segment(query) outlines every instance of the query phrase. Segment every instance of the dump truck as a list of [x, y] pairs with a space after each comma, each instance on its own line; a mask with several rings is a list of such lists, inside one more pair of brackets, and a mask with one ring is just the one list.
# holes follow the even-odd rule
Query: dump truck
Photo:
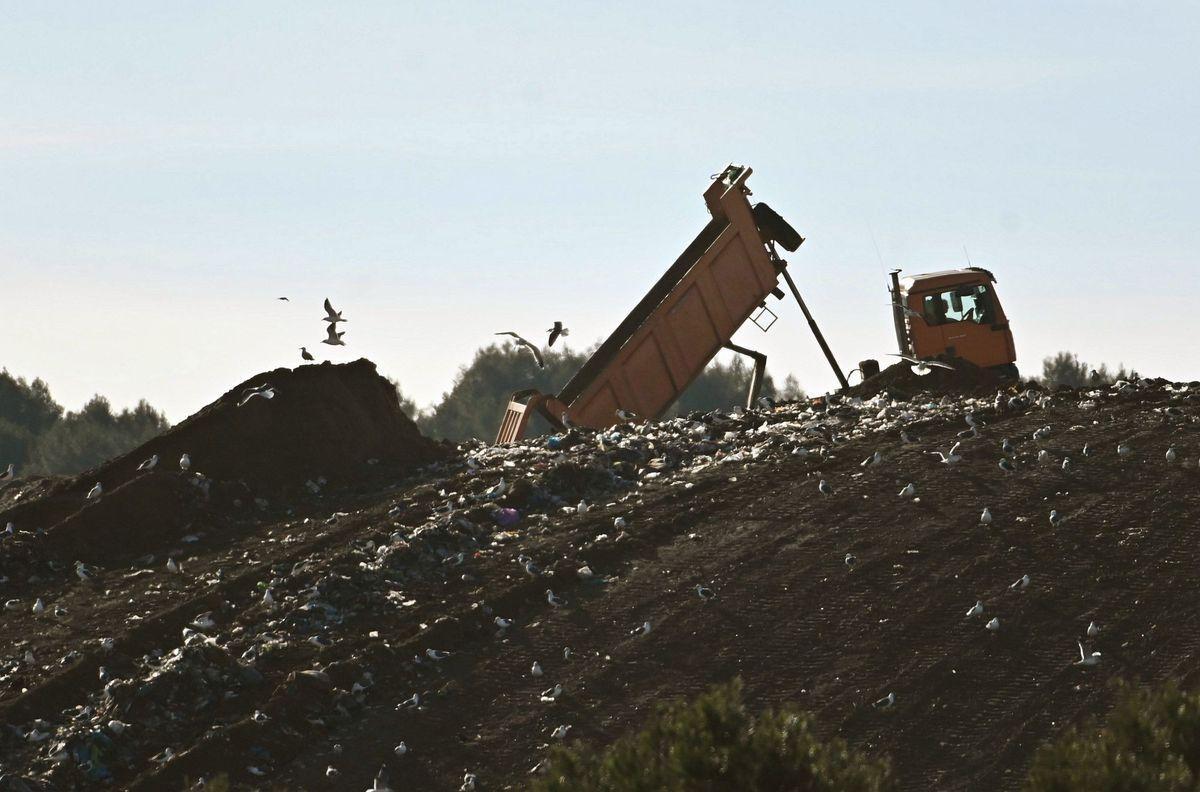
[[[778, 250], [796, 252], [805, 239], [766, 203], [751, 204], [747, 181], [753, 170], [732, 163], [714, 177], [702, 196], [712, 218], [650, 290], [557, 394], [549, 395], [530, 388], [511, 395], [502, 418], [496, 442], [511, 442], [522, 438], [533, 415], [541, 415], [556, 431], [575, 426], [602, 429], [624, 421], [617, 411], [651, 420], [661, 417], [723, 348], [745, 355], [755, 362], [745, 403], [752, 408], [760, 395], [766, 364], [766, 355], [733, 343], [731, 338], [748, 320], [767, 331], [777, 318], [766, 302], [768, 297], [785, 298], [781, 280], [796, 301], [842, 389], [850, 386]], [[990, 287], [991, 274], [976, 269], [903, 279], [893, 272], [893, 307], [902, 356], [933, 358], [959, 355], [986, 366], [1010, 364], [1015, 357], [1003, 312]], [[995, 338], [982, 339], [978, 333], [1001, 325], [1008, 344], [1003, 352], [995, 346]], [[866, 376], [879, 371], [878, 363], [864, 360], [859, 369]], [[954, 320], [969, 314], [974, 326], [950, 327]], [[928, 309], [929, 323], [913, 318]], [[938, 301], [946, 298], [944, 312]]]

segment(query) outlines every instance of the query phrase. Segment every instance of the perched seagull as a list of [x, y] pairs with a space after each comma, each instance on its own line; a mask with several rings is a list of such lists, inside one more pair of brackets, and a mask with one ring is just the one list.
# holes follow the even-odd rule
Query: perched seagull
[[874, 451], [872, 455], [863, 460], [860, 466], [864, 467], [877, 465], [883, 463], [884, 458], [880, 451]]
[[1016, 449], [1008, 438], [1004, 438], [1002, 442], [1002, 451], [1007, 455], [1012, 455]]
[[636, 636], [640, 635], [642, 636], [647, 635], [651, 632], [652, 626], [649, 621], [645, 621], [642, 625], [630, 631], [630, 634]]
[[958, 432], [957, 437], [961, 439], [974, 439], [979, 436], [978, 428], [971, 426], [966, 430]]
[[153, 470], [156, 466], [159, 460], [159, 454], [155, 454], [140, 464], [137, 469], [139, 471], [145, 471], [147, 472]]
[[382, 766], [374, 779], [372, 787], [368, 788], [365, 792], [393, 792], [389, 782], [389, 775], [386, 766]]
[[541, 575], [541, 569], [530, 559], [526, 559], [523, 565], [525, 572], [531, 577], [536, 578]]
[[245, 405], [251, 400], [256, 397], [262, 397], [268, 400], [273, 399], [278, 392], [276, 388], [268, 383], [255, 388], [248, 388], [243, 392], [243, 396], [238, 405], [240, 407]]
[[4, 473], [0, 473], [0, 482], [8, 481], [15, 478], [15, 464], [9, 463]]
[[315, 359], [313, 355], [307, 351], [306, 347], [301, 346], [300, 350], [302, 359], [306, 361], [314, 361]]
[[699, 598], [706, 601], [716, 598], [715, 592], [711, 588], [698, 584], [694, 589]]
[[909, 482], [897, 495], [902, 498], [912, 498], [916, 495], [915, 483]]
[[182, 567], [176, 561], [173, 557], [169, 557], [167, 562], [166, 567], [168, 571], [173, 574], [177, 574], [181, 571]]
[[539, 662], [534, 661], [531, 667], [530, 672], [531, 676], [539, 677], [543, 676], [543, 670]]
[[1177, 458], [1177, 454], [1174, 444], [1168, 448], [1165, 456], [1167, 463], [1174, 463]]
[[889, 692], [886, 696], [874, 702], [873, 705], [877, 710], [886, 710], [894, 706], [896, 698], [894, 692]]
[[39, 597], [35, 602], [32, 608], [33, 615], [42, 615], [45, 611], [45, 605], [43, 599]]
[[465, 773], [463, 782], [460, 788], [460, 792], [474, 792], [477, 784], [477, 776], [473, 773], [469, 772]]
[[344, 322], [349, 321], [342, 317], [342, 312], [334, 310], [328, 298], [324, 299], [324, 308], [327, 315], [322, 319], [325, 321], [335, 325], [340, 322]]
[[639, 418], [638, 413], [628, 410], [618, 408], [615, 412], [616, 416], [621, 420], [627, 422], [633, 421]]
[[567, 604], [566, 600], [556, 595], [551, 589], [546, 589], [546, 597], [549, 604], [555, 607], [561, 607]]
[[569, 661], [572, 655], [572, 651], [569, 646], [563, 648], [562, 654], [564, 661]]
[[984, 609], [982, 602], [977, 600], [977, 602], [966, 613], [966, 617], [970, 618], [981, 615], [983, 613]]
[[446, 659], [450, 656], [450, 652], [430, 648], [426, 650], [426, 656], [430, 659], [436, 661], [442, 661]]
[[494, 623], [499, 629], [503, 630], [507, 629], [513, 625], [513, 620], [504, 618], [497, 615], [494, 619]]
[[99, 498], [102, 494], [103, 491], [102, 486], [98, 481], [94, 486], [88, 493], [86, 496], [86, 499], [91, 500]]
[[1095, 451], [1090, 447], [1090, 444], [1086, 443], [1082, 450], [1082, 454], [1085, 456], [1090, 456], [1094, 455]]
[[542, 703], [549, 703], [554, 701], [563, 694], [563, 688], [561, 684], [555, 684], [553, 687], [542, 691], [539, 698]]
[[1061, 523], [1063, 519], [1056, 510], [1052, 509], [1049, 516], [1049, 520], [1052, 527], [1058, 527]]
[[1015, 473], [1016, 469], [1010, 460], [1006, 458], [1001, 458], [999, 462], [999, 466], [1001, 470], [1007, 473]]
[[857, 559], [852, 553], [847, 553], [844, 558], [844, 562], [846, 566], [851, 568], [857, 564]]
[[819, 481], [818, 489], [821, 493], [825, 495], [833, 495], [833, 489], [824, 478]]
[[327, 338], [322, 340], [321, 343], [332, 345], [345, 345], [345, 343], [342, 339], [345, 333], [336, 331], [337, 323], [331, 323], [327, 329]]
[[938, 361], [930, 360], [928, 361], [908, 356], [895, 353], [888, 353], [889, 355], [898, 357], [914, 366], [913, 372], [919, 376], [923, 376], [931, 372], [932, 368], [939, 368], [954, 371], [954, 366]]
[[1098, 665], [1101, 659], [1101, 652], [1093, 652], [1089, 655], [1085, 653], [1084, 649], [1081, 642], [1077, 642], [1080, 653], [1080, 660], [1073, 664], [1088, 667], [1092, 667]]
[[333, 641], [325, 636], [319, 635], [313, 635], [308, 638], [308, 643], [320, 649], [325, 649], [333, 646]]
[[932, 455], [936, 455], [940, 457], [940, 461], [944, 464], [951, 465], [961, 461], [962, 457], [958, 452], [961, 442], [956, 442], [952, 447], [948, 453], [940, 451], [926, 452]]
[[1123, 442], [1118, 444], [1117, 451], [1120, 458], [1125, 458], [1133, 454], [1133, 448], [1128, 444]]
[[495, 333], [495, 335], [507, 335], [514, 338], [519, 346], [529, 350], [532, 353], [539, 368], [544, 368], [545, 364], [544, 359], [538, 347], [512, 330]]
[[402, 741], [394, 748], [393, 752], [396, 756], [401, 757], [407, 754], [409, 749], [406, 742]]
[[560, 725], [554, 729], [551, 736], [556, 739], [561, 740], [565, 739], [572, 726], [568, 725]]
[[990, 525], [993, 521], [993, 516], [988, 507], [985, 507], [982, 512], [979, 519], [981, 525]]
[[179, 462], [180, 469], [186, 472], [190, 469], [191, 465], [191, 459], [189, 454], [185, 453], [181, 455]]
[[1040, 449], [1037, 456], [1037, 460], [1039, 463], [1043, 463], [1049, 460], [1050, 456], [1048, 451], [1045, 449]]
[[1011, 590], [1022, 589], [1027, 588], [1030, 584], [1031, 580], [1029, 574], [1024, 574], [1024, 575], [1008, 587]]
[[999, 630], [1000, 626], [1000, 622], [998, 618], [994, 617], [985, 625], [987, 630], [995, 632]]
[[1061, 467], [1063, 471], [1069, 473], [1071, 468], [1071, 462], [1069, 457], [1064, 457], [1064, 459]]
[[549, 335], [547, 346], [552, 347], [555, 341], [561, 336], [568, 336], [570, 331], [564, 327], [561, 321], [555, 321], [552, 327], [546, 331]]

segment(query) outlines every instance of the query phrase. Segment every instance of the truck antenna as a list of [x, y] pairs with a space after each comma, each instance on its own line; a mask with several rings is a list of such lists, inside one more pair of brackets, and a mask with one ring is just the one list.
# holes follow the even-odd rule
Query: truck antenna
[[967, 261], [969, 267], [973, 266], [970, 258], [969, 253], [965, 244], [963, 246], [964, 253], [966, 257]]
[[881, 269], [881, 273], [884, 273], [886, 269], [884, 265], [880, 251], [869, 219], [867, 222], [869, 232], [877, 257]]

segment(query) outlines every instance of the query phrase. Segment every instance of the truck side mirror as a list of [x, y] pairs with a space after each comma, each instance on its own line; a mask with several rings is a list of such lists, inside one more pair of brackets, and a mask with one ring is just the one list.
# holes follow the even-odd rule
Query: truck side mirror
[[958, 314], [961, 314], [963, 310], [963, 304], [961, 295], [957, 292], [951, 292], [951, 303], [953, 311]]

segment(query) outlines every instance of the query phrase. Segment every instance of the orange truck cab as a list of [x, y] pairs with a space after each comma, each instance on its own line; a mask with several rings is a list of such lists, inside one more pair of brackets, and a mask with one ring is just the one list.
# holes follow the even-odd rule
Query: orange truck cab
[[960, 358], [982, 368], [988, 368], [1007, 378], [1018, 377], [1015, 348], [1008, 320], [994, 287], [995, 279], [991, 272], [978, 266], [899, 278], [899, 270], [892, 273], [892, 296], [898, 345], [901, 354], [921, 359], [938, 358]]

